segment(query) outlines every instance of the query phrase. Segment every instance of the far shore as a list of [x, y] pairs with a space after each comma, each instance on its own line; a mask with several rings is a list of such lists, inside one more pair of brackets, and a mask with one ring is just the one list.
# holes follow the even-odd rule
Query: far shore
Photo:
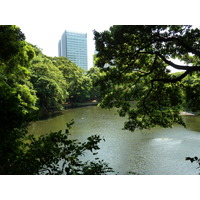
[[69, 103], [65, 104], [64, 108], [66, 109], [73, 108], [82, 107], [93, 106], [97, 106], [99, 102], [98, 102], [95, 100], [91, 101], [90, 101], [82, 103]]
[[199, 115], [198, 113], [190, 112], [186, 111], [182, 111], [181, 113], [180, 111], [180, 115], [184, 116], [188, 116]]
[[[64, 104], [64, 110], [72, 109], [75, 108], [91, 106], [97, 106], [99, 103], [99, 101], [93, 100], [94, 101], [90, 101], [82, 103], [68, 103]], [[50, 117], [53, 117], [59, 115], [63, 112], [63, 110], [51, 109], [53, 110], [49, 110], [42, 114], [39, 118], [39, 120], [46, 119]], [[197, 113], [189, 111], [181, 111], [180, 114], [182, 116], [191, 116], [200, 115], [199, 113]]]

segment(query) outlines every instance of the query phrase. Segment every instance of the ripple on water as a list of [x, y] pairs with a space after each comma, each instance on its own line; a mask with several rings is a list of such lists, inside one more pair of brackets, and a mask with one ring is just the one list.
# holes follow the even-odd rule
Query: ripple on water
[[182, 142], [182, 140], [170, 138], [163, 137], [165, 138], [156, 138], [152, 139], [152, 143], [156, 145], [164, 145], [162, 144], [175, 145], [183, 143]]

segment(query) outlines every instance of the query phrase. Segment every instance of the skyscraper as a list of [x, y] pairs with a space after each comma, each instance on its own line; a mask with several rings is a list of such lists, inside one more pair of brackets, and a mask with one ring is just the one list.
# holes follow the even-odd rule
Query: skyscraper
[[58, 56], [62, 56], [66, 57], [73, 62], [78, 66], [85, 70], [89, 69], [88, 68], [87, 49], [87, 33], [83, 34], [84, 33], [78, 33], [74, 32], [64, 31], [64, 33], [62, 35], [61, 39], [58, 44]]

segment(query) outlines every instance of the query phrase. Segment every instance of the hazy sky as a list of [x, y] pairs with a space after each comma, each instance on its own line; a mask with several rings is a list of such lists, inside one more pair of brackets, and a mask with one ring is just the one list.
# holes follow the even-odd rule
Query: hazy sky
[[[55, 0], [57, 1], [37, 0], [32, 1], [24, 0], [7, 0], [2, 2], [1, 1], [0, 23], [3, 24], [14, 24], [20, 27], [26, 37], [26, 41], [38, 46], [43, 49], [43, 53], [49, 56], [58, 56], [58, 42], [64, 30], [87, 33], [88, 35], [88, 66], [92, 67], [92, 58], [94, 51], [93, 30], [102, 31], [107, 29], [114, 24], [181, 24], [179, 20], [185, 20], [185, 24], [190, 24], [187, 16], [183, 15], [180, 19], [178, 11], [176, 8], [176, 4], [179, 6], [175, 1], [170, 0], [164, 6], [165, 10], [158, 8], [160, 0], [154, 0], [150, 1], [144, 0], [137, 1], [127, 0], [120, 1], [108, 0], [94, 1], [96, 0]], [[182, 2], [181, 6], [188, 8], [188, 4]], [[175, 16], [172, 21], [169, 16], [173, 17], [173, 13]], [[195, 14], [195, 9], [198, 10], [196, 7], [192, 7]], [[173, 8], [170, 3], [171, 1], [173, 2]], [[170, 11], [170, 14], [166, 10]], [[157, 5], [155, 9], [155, 5]]]
[[62, 33], [66, 30], [78, 32], [87, 33], [88, 41], [88, 68], [92, 67], [93, 61], [93, 56], [95, 48], [94, 44], [93, 35], [93, 30], [102, 31], [108, 29], [112, 25], [97, 25], [77, 24], [71, 25], [66, 23], [62, 24], [49, 25], [41, 24], [28, 25], [20, 24], [21, 23], [17, 24], [25, 35], [26, 37], [26, 41], [38, 46], [42, 49], [44, 54], [50, 56], [58, 56], [58, 42], [61, 37]]
[[[1, 3], [0, 22], [4, 19], [2, 24], [13, 24], [19, 26], [26, 37], [26, 41], [38, 46], [43, 49], [43, 53], [49, 56], [58, 56], [58, 42], [64, 30], [87, 33], [88, 35], [88, 64], [89, 68], [92, 67], [94, 50], [93, 31], [95, 28], [98, 31], [102, 31], [109, 28], [113, 24], [109, 21], [112, 21], [112, 17], [108, 15], [108, 8], [104, 7], [105, 3], [108, 6], [113, 4], [109, 1], [102, 0], [98, 3], [93, 0], [74, 0], [70, 1], [66, 0], [58, 0], [54, 1], [40, 0], [29, 1], [25, 0], [7, 0]], [[9, 9], [2, 9], [7, 8]]]

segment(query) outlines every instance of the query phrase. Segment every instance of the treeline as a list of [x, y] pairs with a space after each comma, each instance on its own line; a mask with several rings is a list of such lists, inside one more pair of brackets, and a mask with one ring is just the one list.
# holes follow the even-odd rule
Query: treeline
[[49, 57], [43, 54], [39, 48], [30, 44], [28, 44], [34, 51], [35, 55], [30, 64], [30, 82], [32, 85], [38, 99], [37, 102], [37, 106], [39, 109], [41, 114], [53, 109], [63, 109], [68, 102], [72, 105], [100, 98], [99, 88], [93, 86], [93, 82], [99, 73], [99, 68], [92, 68], [86, 72], [68, 59], [64, 57]]
[[85, 72], [74, 64], [65, 58], [54, 58], [48, 57], [42, 54], [41, 50], [25, 41], [25, 36], [18, 26], [7, 26], [1, 25], [0, 30], [0, 122], [0, 174], [104, 174], [112, 170], [107, 164], [97, 158], [94, 161], [82, 162], [79, 157], [83, 155], [85, 151], [90, 151], [96, 155], [99, 148], [98, 144], [102, 139], [98, 136], [92, 136], [88, 138], [86, 142], [82, 143], [68, 139], [69, 130], [73, 122], [67, 124], [65, 132], [59, 131], [37, 138], [27, 133], [27, 126], [29, 122], [38, 119], [38, 111], [42, 111], [50, 109], [62, 109], [65, 102], [80, 102], [99, 97], [98, 87], [93, 87], [92, 82], [98, 72], [98, 69], [92, 68], [89, 72]]

